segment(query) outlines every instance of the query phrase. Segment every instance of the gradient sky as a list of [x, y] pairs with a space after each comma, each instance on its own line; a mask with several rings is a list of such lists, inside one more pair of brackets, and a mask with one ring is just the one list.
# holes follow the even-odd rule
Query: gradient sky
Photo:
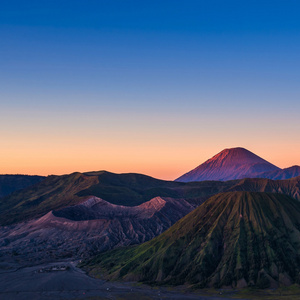
[[0, 0], [0, 173], [61, 174], [77, 171], [106, 170], [114, 172], [138, 172], [165, 179], [174, 179], [198, 165], [225, 148], [242, 146], [280, 167], [286, 167], [300, 163], [300, 1], [213, 1], [147, 1], [100, 1], [68, 1], [32, 0], [28, 1]]

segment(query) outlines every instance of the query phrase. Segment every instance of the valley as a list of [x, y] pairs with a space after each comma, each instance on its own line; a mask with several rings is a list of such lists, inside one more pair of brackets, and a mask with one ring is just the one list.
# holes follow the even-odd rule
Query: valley
[[90, 197], [85, 201], [78, 205], [67, 207], [63, 209], [51, 211], [42, 217], [37, 219], [26, 222], [22, 222], [15, 225], [5, 226], [0, 228], [0, 262], [7, 259], [8, 256], [22, 264], [34, 264], [68, 258], [77, 259], [89, 257], [101, 252], [117, 247], [125, 246], [133, 244], [140, 244], [153, 238], [167, 229], [177, 221], [196, 207], [181, 199], [177, 199], [157, 197], [138, 206], [131, 207], [125, 206], [115, 205], [95, 197]]
[[82, 266], [92, 274], [104, 273], [108, 279], [116, 279], [133, 280], [151, 284], [176, 285], [189, 284], [196, 288], [244, 288], [248, 287], [267, 288], [277, 288], [283, 285], [288, 286], [294, 283], [300, 284], [300, 202], [285, 195], [254, 192], [228, 192], [215, 195], [176, 223], [161, 235], [143, 244], [106, 252], [83, 262]]
[[[220, 165], [216, 167], [216, 172], [209, 168], [212, 179], [224, 174], [234, 173], [233, 180], [175, 181], [166, 181], [135, 173], [119, 174], [103, 171], [81, 173], [77, 172], [65, 175], [33, 178], [33, 182], [25, 176], [26, 186], [17, 185], [0, 198], [0, 279], [3, 278], [2, 289], [6, 299], [28, 299], [48, 299], [52, 297], [104, 299], [128, 299], [135, 297], [150, 299], [217, 299], [220, 292], [231, 300], [247, 289], [274, 289], [279, 291], [285, 286], [297, 287], [300, 271], [300, 222], [300, 176], [288, 178], [298, 173], [298, 166], [283, 170], [264, 162], [272, 171], [257, 174], [256, 178], [238, 178], [246, 170], [254, 170], [245, 166], [255, 164], [255, 170], [262, 170], [260, 158], [242, 150], [242, 156], [246, 155], [245, 162], [241, 163], [241, 148], [234, 148], [233, 154], [230, 148], [215, 157]], [[271, 178], [287, 178], [273, 181]]]
[[227, 292], [228, 296], [220, 298], [220, 293], [225, 296], [227, 291], [204, 291], [200, 292], [194, 291], [186, 287], [181, 287], [172, 289], [164, 287], [153, 287], [132, 282], [114, 282], [93, 278], [87, 275], [80, 269], [76, 267], [77, 261], [66, 260], [53, 263], [46, 263], [39, 265], [24, 267], [16, 269], [6, 270], [0, 269], [0, 298], [8, 300], [25, 300], [29, 299], [36, 300], [61, 299], [93, 299], [102, 300], [113, 299], [117, 300], [142, 299], [158, 299], [181, 300], [185, 299], [212, 300], [224, 300], [231, 299], [232, 292]]

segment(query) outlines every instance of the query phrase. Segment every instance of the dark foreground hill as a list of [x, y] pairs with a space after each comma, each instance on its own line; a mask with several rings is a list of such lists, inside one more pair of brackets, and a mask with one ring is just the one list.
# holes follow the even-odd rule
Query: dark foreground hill
[[286, 195], [246, 192], [229, 192], [213, 196], [199, 207], [180, 220], [164, 233], [150, 241], [141, 245], [107, 252], [98, 256], [87, 263], [86, 267], [90, 268], [90, 272], [95, 275], [104, 272], [108, 278], [131, 280], [137, 280], [149, 283], [179, 285], [186, 283], [198, 287], [237, 287], [256, 286], [262, 288], [275, 287], [280, 284], [289, 285], [294, 282], [300, 283], [300, 203]]
[[0, 175], [0, 198], [8, 195], [14, 192], [15, 191], [20, 190], [33, 185], [40, 182], [46, 178], [46, 177], [34, 175]]
[[126, 174], [117, 174], [101, 171], [102, 172], [79, 173], [73, 173], [68, 175], [58, 176], [49, 176], [41, 182], [19, 191], [16, 191], [10, 195], [0, 199], [0, 225], [7, 225], [34, 219], [39, 218], [53, 210], [57, 210], [81, 203], [87, 199], [94, 196], [113, 204], [127, 206], [138, 206], [156, 197], [169, 197], [175, 199], [183, 199], [194, 206], [201, 204], [211, 196], [221, 192], [230, 191], [254, 191], [286, 194], [300, 200], [300, 177], [287, 180], [281, 180], [275, 181], [267, 179], [246, 179], [222, 182], [214, 181], [192, 182], [187, 183], [159, 180], [145, 175], [132, 173]]

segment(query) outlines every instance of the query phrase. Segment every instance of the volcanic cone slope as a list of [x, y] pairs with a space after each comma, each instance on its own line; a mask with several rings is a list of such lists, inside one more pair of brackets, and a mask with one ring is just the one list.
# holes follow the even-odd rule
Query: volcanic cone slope
[[180, 220], [165, 232], [152, 240], [141, 245], [107, 252], [98, 256], [88, 263], [91, 274], [97, 275], [102, 271], [109, 278], [122, 278], [126, 280], [137, 280], [150, 283], [178, 285], [183, 284], [191, 284], [199, 288], [208, 286], [221, 287], [227, 286], [236, 287], [256, 286], [262, 288], [275, 287], [280, 284], [287, 285], [300, 281], [300, 203], [286, 195], [251, 192], [228, 192], [213, 196], [199, 207]]
[[261, 174], [267, 172], [276, 171], [280, 170], [279, 168], [270, 163], [246, 149], [238, 147], [239, 148], [235, 148], [225, 149], [205, 162], [194, 169], [183, 175], [175, 180], [182, 182], [198, 181], [213, 180], [223, 180], [221, 181], [247, 178], [252, 178], [257, 177]]

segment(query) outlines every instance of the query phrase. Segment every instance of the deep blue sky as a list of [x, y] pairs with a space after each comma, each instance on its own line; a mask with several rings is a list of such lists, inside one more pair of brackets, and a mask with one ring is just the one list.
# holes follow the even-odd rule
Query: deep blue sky
[[[0, 132], [5, 143], [1, 155], [4, 167], [0, 172], [53, 173], [92, 169], [107, 169], [120, 172], [131, 171], [143, 172], [159, 177], [170, 178], [178, 176], [226, 147], [243, 146], [282, 167], [299, 163], [300, 55], [300, 1], [225, 1], [26, 1], [0, 1], [0, 9]], [[72, 151], [78, 157], [89, 156], [78, 165], [67, 156]], [[44, 157], [38, 159], [41, 152], [45, 153]]]

